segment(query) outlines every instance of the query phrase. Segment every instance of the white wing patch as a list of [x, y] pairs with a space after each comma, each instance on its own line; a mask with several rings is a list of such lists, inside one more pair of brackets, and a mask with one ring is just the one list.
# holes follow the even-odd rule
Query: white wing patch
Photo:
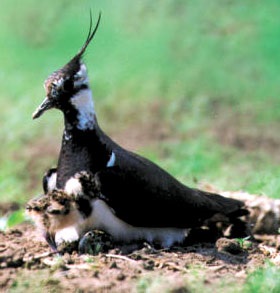
[[78, 179], [72, 177], [66, 182], [64, 190], [68, 195], [72, 195], [76, 196], [82, 193], [83, 189], [81, 184]]
[[107, 163], [106, 167], [113, 167], [115, 163], [116, 157], [115, 153], [113, 151], [108, 162]]

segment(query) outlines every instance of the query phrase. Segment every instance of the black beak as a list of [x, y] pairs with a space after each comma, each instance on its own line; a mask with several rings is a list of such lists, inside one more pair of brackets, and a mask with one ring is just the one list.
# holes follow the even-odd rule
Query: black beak
[[47, 97], [46, 97], [41, 104], [35, 111], [32, 116], [33, 119], [39, 118], [45, 111], [54, 107], [53, 102]]

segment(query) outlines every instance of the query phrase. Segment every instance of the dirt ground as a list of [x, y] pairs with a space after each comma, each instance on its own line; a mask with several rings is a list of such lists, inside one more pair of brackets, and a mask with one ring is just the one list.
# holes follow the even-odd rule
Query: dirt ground
[[[66, 252], [62, 257], [52, 253], [49, 247], [40, 237], [31, 223], [24, 223], [13, 229], [6, 232], [0, 232], [0, 292], [7, 292], [122, 292], [146, 292], [147, 287], [154, 287], [148, 292], [191, 292], [190, 285], [195, 277], [199, 279], [204, 286], [222, 282], [226, 284], [232, 282], [240, 284], [244, 283], [249, 272], [263, 265], [268, 258], [276, 264], [280, 264], [280, 236], [261, 236], [257, 237], [259, 241], [254, 243], [249, 242], [240, 244], [235, 240], [229, 240], [225, 238], [218, 239], [216, 243], [195, 244], [184, 247], [175, 247], [170, 250], [157, 250], [147, 245], [128, 254], [120, 254], [116, 248], [97, 255], [78, 255], [75, 251], [70, 254]], [[194, 274], [197, 267], [199, 276]]]

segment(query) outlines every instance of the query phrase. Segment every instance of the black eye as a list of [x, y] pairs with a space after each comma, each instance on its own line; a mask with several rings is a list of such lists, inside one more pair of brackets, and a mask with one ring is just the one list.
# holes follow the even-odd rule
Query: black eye
[[63, 85], [63, 90], [66, 92], [72, 91], [73, 89], [73, 81], [71, 79], [67, 79], [67, 81], [66, 79]]

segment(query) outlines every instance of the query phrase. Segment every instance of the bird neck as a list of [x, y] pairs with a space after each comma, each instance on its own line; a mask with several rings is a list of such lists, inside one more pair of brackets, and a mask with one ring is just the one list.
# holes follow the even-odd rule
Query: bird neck
[[64, 115], [65, 129], [68, 132], [75, 130], [86, 132], [93, 130], [97, 127], [97, 123], [92, 95], [90, 88], [85, 88], [76, 93], [71, 99], [70, 102], [71, 104], [68, 110], [64, 111]]

